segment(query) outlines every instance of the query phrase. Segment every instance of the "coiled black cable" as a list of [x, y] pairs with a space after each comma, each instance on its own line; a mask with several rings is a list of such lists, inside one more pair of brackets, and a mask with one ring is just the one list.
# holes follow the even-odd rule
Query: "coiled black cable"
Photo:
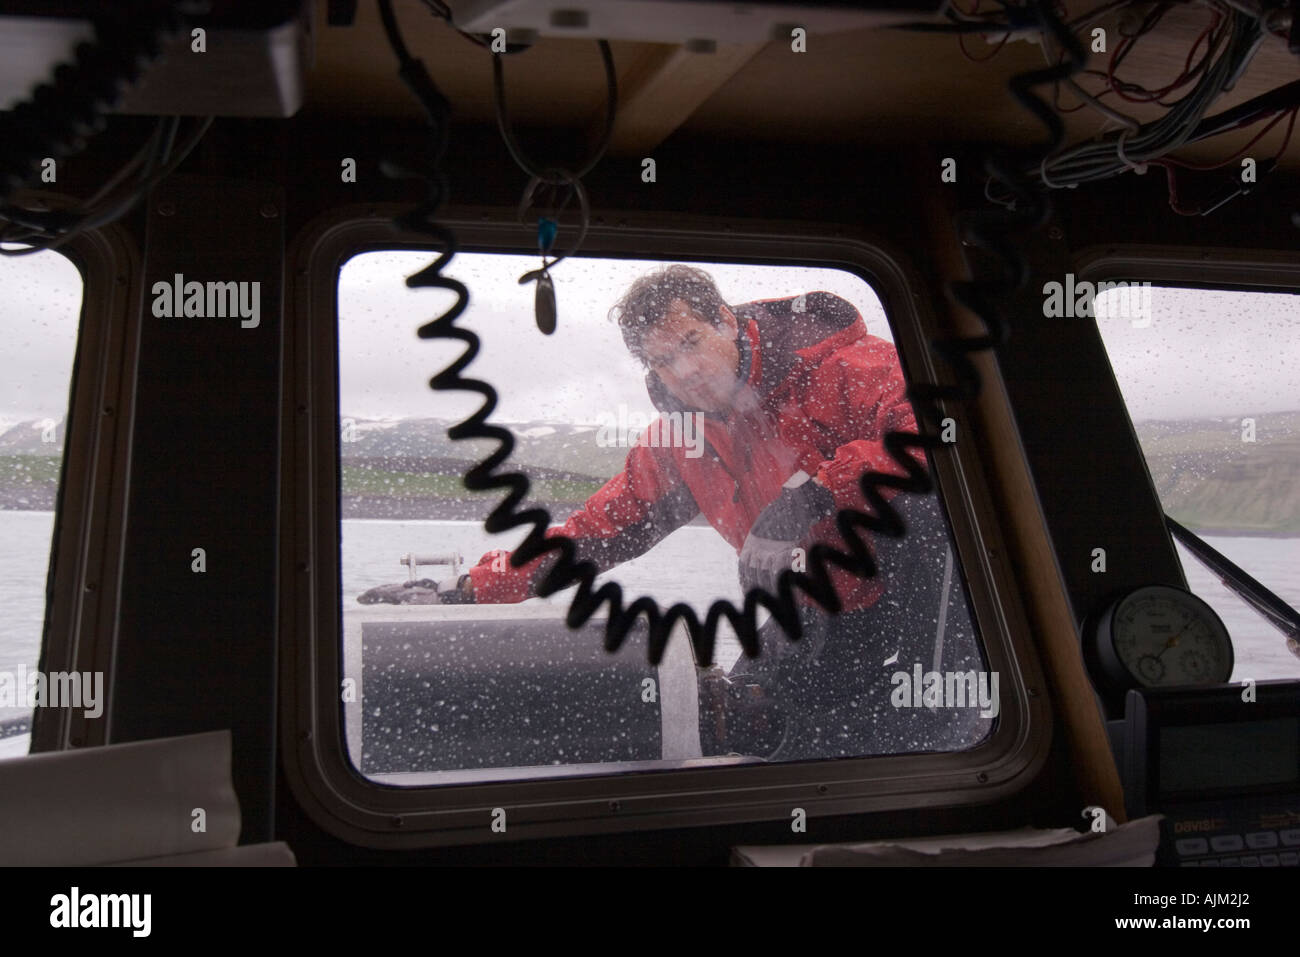
[[[73, 61], [56, 67], [50, 82], [39, 85], [30, 97], [6, 113], [0, 113], [0, 203], [27, 183], [45, 157], [62, 158], [82, 151], [86, 139], [103, 129], [107, 115], [124, 93], [159, 56], [166, 41], [185, 27], [190, 16], [206, 12], [208, 3], [187, 0], [165, 4], [135, 1], [97, 12], [93, 22], [95, 40], [77, 45]], [[59, 227], [58, 216], [53, 216], [49, 225]]]
[[[615, 581], [593, 588], [599, 570], [592, 561], [575, 561], [576, 547], [566, 536], [545, 537], [551, 522], [549, 512], [539, 506], [516, 512], [529, 490], [529, 479], [519, 472], [495, 474], [514, 449], [512, 433], [487, 421], [497, 405], [497, 393], [488, 383], [461, 376], [480, 351], [479, 337], [454, 323], [468, 306], [468, 291], [462, 283], [440, 275], [458, 249], [453, 233], [432, 220], [448, 189], [440, 164], [446, 148], [449, 106], [420, 61], [412, 58], [403, 42], [389, 0], [378, 0], [381, 19], [399, 64], [399, 74], [425, 109], [436, 136], [430, 176], [386, 164], [388, 175], [423, 178], [429, 186], [427, 201], [394, 221], [395, 227], [431, 236], [445, 249], [435, 262], [406, 280], [407, 287], [451, 289], [458, 301], [442, 315], [417, 329], [420, 339], [453, 339], [466, 345], [462, 355], [429, 381], [433, 391], [473, 391], [485, 400], [477, 412], [447, 431], [453, 441], [496, 440], [498, 449], [467, 472], [463, 482], [470, 491], [507, 491], [483, 527], [492, 535], [527, 524], [533, 529], [510, 557], [516, 568], [556, 551], [560, 555], [536, 585], [539, 596], [550, 595], [576, 583], [578, 587], [565, 619], [570, 629], [582, 626], [608, 601], [605, 650], [616, 651], [643, 614], [649, 626], [649, 661], [658, 665], [677, 620], [685, 622], [699, 664], [711, 664], [718, 622], [727, 617], [748, 656], [760, 654], [756, 611], [761, 604], [795, 641], [803, 634], [793, 589], [799, 588], [831, 614], [841, 607], [827, 568], [833, 565], [861, 577], [874, 577], [877, 566], [856, 529], [901, 539], [906, 533], [904, 522], [882, 494], [883, 489], [925, 495], [934, 489], [929, 472], [905, 452], [910, 449], [936, 449], [943, 444], [937, 436], [903, 431], [888, 432], [882, 444], [907, 477], [869, 471], [860, 478], [860, 488], [875, 513], [841, 509], [835, 520], [848, 552], [818, 543], [809, 550], [808, 572], [783, 571], [774, 594], [755, 588], [745, 595], [742, 610], [724, 600], [714, 601], [702, 623], [690, 606], [679, 602], [664, 610], [646, 595], [623, 607], [622, 589]], [[1035, 21], [1052, 32], [1067, 55], [1061, 64], [1018, 75], [1009, 82], [1013, 96], [1048, 128], [1048, 142], [1028, 151], [990, 153], [984, 169], [1019, 198], [1016, 207], [959, 216], [959, 230], [965, 243], [993, 252], [1004, 265], [1000, 276], [984, 281], [952, 281], [948, 287], [953, 298], [982, 319], [987, 335], [936, 340], [930, 346], [953, 367], [958, 385], [917, 384], [906, 393], [921, 419], [936, 423], [944, 417], [938, 400], [974, 398], [982, 386], [969, 354], [998, 347], [1008, 335], [995, 303], [1027, 282], [1029, 265], [1010, 240], [1011, 233], [1045, 224], [1051, 209], [1047, 196], [1034, 188], [1021, 170], [1058, 148], [1064, 137], [1063, 125], [1047, 103], [1030, 92], [1033, 86], [1071, 77], [1083, 68], [1085, 56], [1079, 42], [1050, 9], [1050, 0], [1033, 0]]]

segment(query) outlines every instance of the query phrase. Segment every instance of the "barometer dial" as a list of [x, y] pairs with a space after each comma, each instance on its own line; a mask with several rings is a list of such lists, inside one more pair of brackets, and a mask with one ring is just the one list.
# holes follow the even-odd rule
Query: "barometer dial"
[[1224, 683], [1231, 677], [1234, 661], [1231, 641], [1221, 620], [1203, 600], [1183, 590], [1166, 586], [1148, 586], [1136, 590], [1112, 605], [1102, 617], [1096, 638], [1101, 662], [1111, 678], [1122, 681], [1125, 676], [1143, 686], [1203, 685]]

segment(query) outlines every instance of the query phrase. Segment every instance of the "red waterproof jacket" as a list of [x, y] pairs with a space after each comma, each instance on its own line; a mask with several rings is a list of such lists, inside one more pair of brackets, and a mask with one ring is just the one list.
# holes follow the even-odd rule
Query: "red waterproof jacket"
[[[882, 437], [890, 431], [917, 429], [896, 352], [890, 343], [869, 334], [858, 310], [840, 297], [821, 291], [800, 296], [751, 302], [734, 308], [744, 333], [738, 337], [741, 379], [746, 383], [726, 414], [703, 414], [704, 442], [668, 444], [667, 420], [655, 434], [648, 428], [629, 452], [624, 470], [605, 484], [562, 524], [547, 531], [574, 540], [579, 560], [592, 559], [602, 571], [639, 556], [700, 513], [739, 552], [754, 521], [799, 469], [821, 481], [841, 508], [866, 508], [857, 480], [871, 469], [904, 476], [905, 472], [883, 448]], [[506, 551], [492, 551], [469, 571], [477, 603], [518, 602], [532, 596], [534, 585], [556, 556], [550, 555], [517, 569], [510, 567]], [[869, 607], [883, 594], [883, 584], [834, 569], [831, 576], [846, 611]], [[662, 420], [688, 413], [652, 372], [646, 384]], [[831, 518], [816, 525], [810, 539], [845, 548]]]

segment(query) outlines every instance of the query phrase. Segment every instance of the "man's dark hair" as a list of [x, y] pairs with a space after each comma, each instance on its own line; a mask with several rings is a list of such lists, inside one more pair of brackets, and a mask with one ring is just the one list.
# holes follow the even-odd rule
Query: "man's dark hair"
[[719, 309], [727, 305], [709, 274], [703, 270], [680, 264], [673, 264], [639, 277], [609, 312], [609, 317], [618, 323], [625, 343], [631, 354], [644, 365], [647, 361], [643, 348], [644, 337], [663, 321], [673, 300], [681, 300], [702, 318], [717, 326], [723, 324]]

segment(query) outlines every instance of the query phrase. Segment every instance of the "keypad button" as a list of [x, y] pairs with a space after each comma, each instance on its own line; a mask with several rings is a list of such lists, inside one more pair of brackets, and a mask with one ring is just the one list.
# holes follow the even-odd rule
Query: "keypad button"
[[1281, 843], [1286, 846], [1300, 846], [1300, 829], [1287, 829], [1280, 832]]
[[1229, 857], [1227, 858], [1222, 858], [1220, 862], [1221, 867], [1240, 867], [1240, 860], [1235, 857]]
[[1211, 837], [1210, 842], [1213, 849], [1218, 852], [1226, 852], [1242, 850], [1244, 846], [1242, 836], [1235, 834], [1219, 835]]
[[1189, 867], [1196, 867], [1200, 866], [1198, 862], [1192, 861], [1184, 861], [1180, 863], [1180, 867], [1188, 868]]
[[1220, 861], [1216, 859], [1207, 859], [1199, 863], [1204, 867], [1220, 867]]
[[1183, 838], [1177, 840], [1175, 844], [1178, 854], [1182, 856], [1193, 856], [1208, 853], [1209, 847], [1207, 840], [1204, 838]]
[[1283, 852], [1280, 856], [1281, 866], [1287, 867], [1300, 866], [1300, 852]]
[[1255, 849], [1273, 848], [1278, 846], [1278, 835], [1274, 832], [1267, 831], [1263, 832], [1254, 832], [1246, 835], [1246, 842], [1248, 847]]
[[1261, 866], [1266, 867], [1276, 867], [1280, 866], [1279, 856], [1276, 854], [1264, 854], [1259, 857]]
[[1253, 856], [1245, 856], [1241, 857], [1240, 862], [1242, 867], [1261, 867], [1260, 857], [1251, 855]]

